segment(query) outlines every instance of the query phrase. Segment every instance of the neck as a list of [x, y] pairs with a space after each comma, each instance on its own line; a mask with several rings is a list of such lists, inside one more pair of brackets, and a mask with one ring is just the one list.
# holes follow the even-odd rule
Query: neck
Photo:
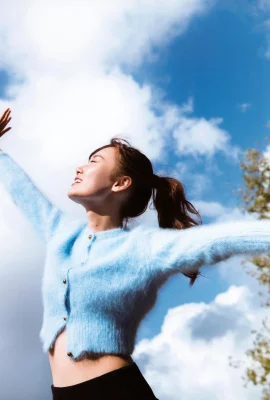
[[89, 229], [94, 232], [103, 231], [117, 228], [121, 227], [121, 222], [119, 217], [118, 216], [108, 215], [101, 215], [96, 213], [96, 212], [88, 210], [87, 212], [88, 226]]

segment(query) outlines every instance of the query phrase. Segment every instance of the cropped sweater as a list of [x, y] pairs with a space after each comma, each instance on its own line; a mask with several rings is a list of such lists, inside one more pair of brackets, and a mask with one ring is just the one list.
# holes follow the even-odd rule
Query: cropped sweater
[[39, 334], [44, 352], [52, 348], [59, 333], [65, 328], [67, 336], [66, 356], [76, 360], [85, 352], [119, 354], [131, 355], [134, 349], [137, 331], [142, 320], [155, 304], [159, 289], [172, 274], [190, 271], [198, 271], [203, 265], [212, 265], [235, 255], [254, 255], [270, 252], [270, 222], [265, 220], [229, 222], [196, 226], [185, 230], [141, 226], [131, 229], [119, 228], [96, 232], [90, 230], [87, 222], [73, 218], [67, 213], [60, 210], [46, 198], [22, 168], [6, 152], [0, 152], [0, 181], [13, 201], [31, 224], [37, 234], [47, 247], [42, 278], [43, 323]]

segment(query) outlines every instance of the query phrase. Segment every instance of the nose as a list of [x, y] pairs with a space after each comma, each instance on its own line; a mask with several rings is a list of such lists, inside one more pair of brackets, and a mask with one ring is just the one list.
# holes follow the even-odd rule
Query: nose
[[89, 165], [89, 162], [88, 164], [84, 164], [76, 168], [76, 174], [80, 173], [82, 174], [84, 173], [84, 169], [85, 171]]
[[76, 170], [76, 174], [82, 173], [82, 167], [77, 167]]

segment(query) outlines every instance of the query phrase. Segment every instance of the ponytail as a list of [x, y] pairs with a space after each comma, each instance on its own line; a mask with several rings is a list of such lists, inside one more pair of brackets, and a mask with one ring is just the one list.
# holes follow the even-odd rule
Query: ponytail
[[[173, 178], [167, 177], [163, 177], [153, 174], [153, 202], [156, 210], [157, 210], [159, 226], [163, 228], [186, 229], [201, 224], [202, 220], [200, 214], [190, 202], [186, 198], [184, 187], [181, 182]], [[200, 273], [198, 272], [183, 272], [184, 275], [190, 278], [190, 285], [192, 286]], [[199, 219], [199, 222], [192, 218], [192, 216], [188, 213], [196, 215]]]
[[[130, 218], [135, 218], [142, 214], [146, 211], [151, 196], [153, 196], [153, 202], [158, 214], [158, 218], [159, 226], [163, 228], [185, 229], [200, 224], [189, 214], [193, 214], [200, 218], [200, 223], [202, 223], [200, 214], [186, 198], [183, 185], [177, 179], [166, 177], [161, 177], [154, 174], [151, 161], [139, 150], [131, 146], [127, 140], [119, 138], [112, 138], [110, 143], [97, 149], [89, 155], [89, 159], [97, 151], [107, 147], [114, 147], [118, 150], [116, 166], [111, 175], [112, 182], [120, 176], [126, 175], [132, 177], [132, 183], [127, 201], [123, 203], [120, 212], [121, 222], [121, 226], [126, 226]], [[198, 272], [181, 272], [186, 276], [190, 278], [190, 285], [193, 285], [198, 275], [202, 275]]]

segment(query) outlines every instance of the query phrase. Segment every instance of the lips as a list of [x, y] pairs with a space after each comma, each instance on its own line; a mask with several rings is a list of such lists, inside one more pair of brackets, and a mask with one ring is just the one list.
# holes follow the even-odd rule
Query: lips
[[[82, 179], [78, 177], [75, 177], [74, 180], [75, 181], [72, 185], [72, 186], [76, 184], [78, 184], [82, 182]], [[78, 179], [79, 181], [80, 182], [77, 181]]]

